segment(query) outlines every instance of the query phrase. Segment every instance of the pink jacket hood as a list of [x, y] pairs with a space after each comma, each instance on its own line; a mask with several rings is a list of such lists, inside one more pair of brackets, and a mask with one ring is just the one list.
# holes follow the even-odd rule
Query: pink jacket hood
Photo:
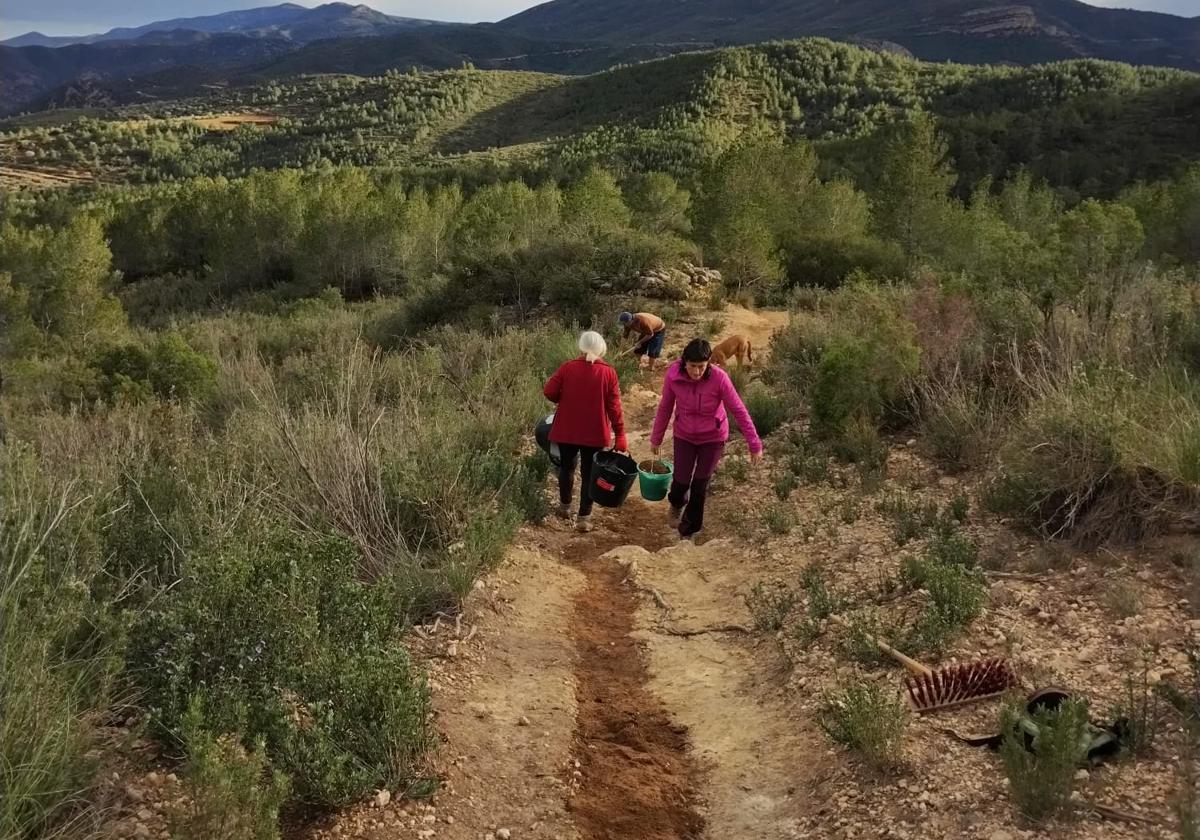
[[726, 372], [719, 367], [710, 365], [706, 376], [696, 382], [688, 376], [681, 362], [673, 362], [668, 368], [664, 379], [662, 395], [655, 419], [650, 441], [652, 445], [661, 445], [668, 427], [674, 415], [674, 436], [678, 439], [697, 444], [724, 442], [729, 436], [728, 415], [732, 415], [752, 453], [762, 452], [763, 446], [749, 413]]

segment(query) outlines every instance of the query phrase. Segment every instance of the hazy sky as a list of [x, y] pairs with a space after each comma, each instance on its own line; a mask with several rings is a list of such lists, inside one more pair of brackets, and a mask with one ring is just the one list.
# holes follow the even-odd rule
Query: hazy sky
[[[50, 35], [80, 35], [106, 31], [116, 26], [134, 26], [158, 20], [211, 14], [223, 11], [273, 4], [254, 0], [0, 0], [0, 40], [34, 30]], [[367, 5], [389, 14], [452, 21], [494, 21], [536, 4], [540, 0], [367, 0]], [[1092, 5], [1147, 9], [1189, 16], [1200, 15], [1200, 0], [1088, 0]], [[319, 5], [320, 0], [298, 0], [303, 6]]]

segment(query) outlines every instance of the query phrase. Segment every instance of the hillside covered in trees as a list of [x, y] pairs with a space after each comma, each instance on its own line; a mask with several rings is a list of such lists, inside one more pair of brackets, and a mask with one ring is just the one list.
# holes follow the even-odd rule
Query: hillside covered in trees
[[[747, 135], [809, 140], [828, 150], [827, 165], [854, 176], [874, 156], [885, 129], [919, 110], [936, 115], [958, 163], [960, 196], [985, 177], [1004, 178], [1022, 168], [1075, 195], [1109, 195], [1136, 180], [1155, 179], [1178, 171], [1200, 150], [1200, 77], [1177, 71], [1084, 61], [1020, 68], [928, 64], [823, 40], [805, 40], [682, 55], [581, 77], [466, 69], [428, 74], [390, 72], [377, 77], [325, 76], [290, 78], [190, 99], [81, 117], [7, 122], [0, 144], [10, 155], [13, 171], [64, 168], [80, 176], [127, 183], [165, 182], [198, 175], [243, 174], [255, 168], [354, 165], [482, 178], [503, 171], [540, 177], [601, 164], [619, 172], [666, 171], [687, 183], [731, 145]], [[268, 117], [234, 131], [217, 131], [189, 118], [226, 113]]]

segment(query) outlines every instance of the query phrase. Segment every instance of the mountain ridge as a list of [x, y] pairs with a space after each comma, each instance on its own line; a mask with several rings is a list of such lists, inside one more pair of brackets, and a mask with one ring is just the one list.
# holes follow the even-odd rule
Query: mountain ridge
[[134, 27], [116, 27], [106, 32], [82, 36], [46, 36], [36, 32], [29, 32], [0, 42], [0, 46], [18, 47], [35, 46], [54, 48], [73, 45], [135, 40], [151, 32], [186, 30], [210, 33], [235, 33], [285, 37], [302, 43], [332, 37], [358, 36], [438, 25], [454, 25], [431, 20], [386, 15], [363, 4], [352, 5], [344, 2], [333, 2], [310, 8], [291, 3], [237, 10], [210, 15], [161, 20]]
[[847, 0], [833, 5], [821, 0], [692, 0], [688, 15], [681, 15], [676, 0], [551, 0], [498, 22], [501, 29], [534, 38], [553, 38], [569, 30], [576, 39], [623, 43], [682, 41], [726, 45], [813, 36], [874, 39], [899, 44], [920, 58], [978, 63], [1029, 63], [1087, 57], [1200, 70], [1200, 17], [1188, 18], [1162, 13], [1094, 7], [1075, 0], [912, 0], [901, 4], [888, 0]]

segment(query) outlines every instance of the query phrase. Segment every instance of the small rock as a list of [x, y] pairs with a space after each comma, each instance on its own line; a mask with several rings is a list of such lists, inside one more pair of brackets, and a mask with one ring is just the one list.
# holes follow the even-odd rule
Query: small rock
[[138, 819], [144, 822], [152, 820], [154, 816], [153, 812], [146, 808], [141, 808], [137, 813]]
[[379, 808], [387, 807], [391, 800], [391, 794], [389, 790], [384, 789], [377, 792], [374, 798], [374, 805]]
[[1085, 781], [1089, 779], [1089, 774], [1088, 770], [1084, 769], [1078, 769], [1074, 777], [1076, 781]]
[[529, 719], [525, 716], [521, 716], [518, 721], [518, 725], [521, 726], [526, 727], [530, 725]]
[[457, 642], [451, 642], [447, 645], [446, 652], [446, 656], [452, 658], [458, 657], [458, 646]]
[[143, 824], [138, 824], [135, 828], [132, 836], [138, 840], [146, 840], [151, 837], [151, 833], [148, 827]]
[[997, 829], [987, 836], [987, 840], [1014, 840], [1013, 835], [1009, 832], [1002, 829]]
[[167, 774], [166, 780], [171, 784], [178, 784], [179, 780], [178, 776], [174, 773]]
[[511, 836], [511, 831], [506, 828], [500, 828], [495, 832], [495, 836], [496, 840], [510, 840]]
[[145, 794], [139, 789], [129, 785], [125, 790], [126, 798], [132, 803], [137, 804], [143, 802], [145, 798]]

